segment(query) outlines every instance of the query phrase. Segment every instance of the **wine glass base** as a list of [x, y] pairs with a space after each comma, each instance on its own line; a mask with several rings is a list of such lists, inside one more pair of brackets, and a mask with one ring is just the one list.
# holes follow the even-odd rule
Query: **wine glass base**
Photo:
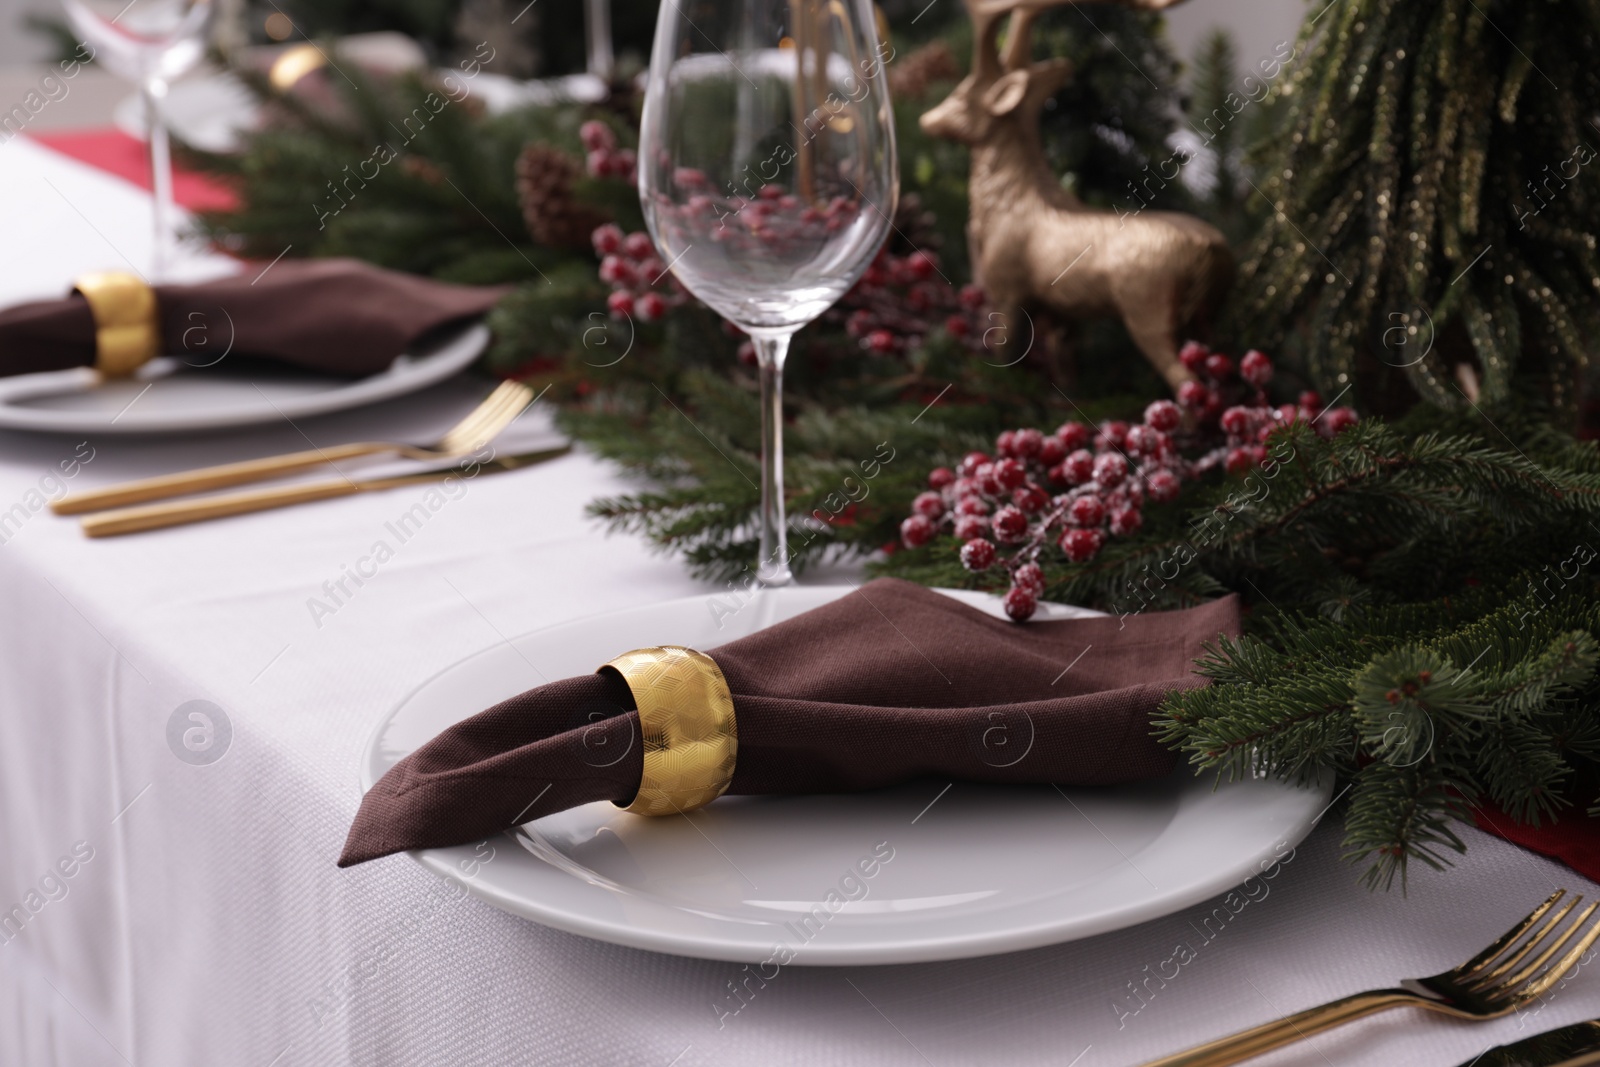
[[791, 569], [785, 564], [772, 564], [759, 567], [757, 574], [757, 580], [763, 587], [779, 587], [793, 584], [794, 578]]

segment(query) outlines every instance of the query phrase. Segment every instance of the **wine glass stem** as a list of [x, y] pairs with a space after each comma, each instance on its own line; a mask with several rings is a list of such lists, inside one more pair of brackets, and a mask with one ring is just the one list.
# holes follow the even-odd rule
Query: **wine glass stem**
[[763, 585], [779, 586], [793, 582], [787, 549], [783, 470], [783, 428], [782, 375], [790, 341], [790, 333], [751, 333], [759, 366], [762, 422], [761, 451], [760, 557], [756, 576]]
[[153, 239], [149, 278], [151, 282], [163, 281], [168, 270], [173, 238], [172, 225], [174, 213], [170, 148], [168, 135], [161, 112], [166, 90], [166, 84], [156, 77], [146, 81], [141, 91], [148, 127], [148, 138], [153, 190]]

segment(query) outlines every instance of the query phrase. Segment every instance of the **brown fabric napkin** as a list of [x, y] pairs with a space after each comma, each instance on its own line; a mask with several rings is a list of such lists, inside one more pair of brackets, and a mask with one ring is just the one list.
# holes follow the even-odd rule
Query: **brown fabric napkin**
[[[1239, 612], [1235, 596], [1179, 612], [1012, 624], [907, 581], [880, 579], [824, 606], [707, 652], [720, 667], [733, 695], [738, 733], [737, 763], [729, 794], [792, 794], [858, 791], [929, 775], [972, 782], [1107, 785], [1165, 775], [1177, 760], [1151, 737], [1150, 717], [1169, 691], [1205, 684], [1190, 666], [1208, 640], [1238, 632]], [[634, 701], [625, 683], [608, 672], [554, 682], [505, 701], [447, 730], [393, 767], [364, 797], [338, 864], [345, 867], [408, 849], [463, 844], [576, 805], [602, 800], [630, 803], [641, 778], [642, 758]]]
[[[164, 355], [176, 356], [201, 367], [223, 356], [261, 358], [345, 377], [380, 372], [431, 330], [485, 313], [510, 287], [482, 287], [447, 284], [349, 259], [284, 260], [273, 265], [252, 264], [239, 275], [196, 284], [155, 286]], [[20, 305], [0, 310], [0, 376], [92, 366], [95, 355], [95, 326], [88, 304], [80, 294]]]

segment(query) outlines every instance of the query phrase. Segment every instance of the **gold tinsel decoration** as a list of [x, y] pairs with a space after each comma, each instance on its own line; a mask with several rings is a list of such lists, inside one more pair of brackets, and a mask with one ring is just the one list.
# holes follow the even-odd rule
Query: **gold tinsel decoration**
[[1514, 376], [1535, 378], [1558, 407], [1573, 410], [1591, 349], [1600, 343], [1600, 124], [1600, 0], [1346, 0], [1335, 6], [1314, 5], [1280, 93], [1285, 115], [1274, 140], [1256, 150], [1264, 227], [1241, 269], [1234, 332], [1257, 339], [1299, 326], [1290, 344], [1328, 397], [1353, 385], [1369, 407], [1393, 406], [1402, 375], [1425, 400], [1450, 409], [1503, 400], [1512, 394]]

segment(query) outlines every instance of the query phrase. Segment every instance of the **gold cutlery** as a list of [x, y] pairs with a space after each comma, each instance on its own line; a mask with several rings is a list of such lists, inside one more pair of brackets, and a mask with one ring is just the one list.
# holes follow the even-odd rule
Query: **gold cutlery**
[[361, 442], [209, 467], [123, 483], [61, 497], [50, 505], [56, 514], [72, 515], [251, 483], [351, 458], [391, 453], [417, 460], [448, 460], [474, 453], [500, 433], [536, 399], [529, 387], [519, 381], [503, 381], [471, 412], [432, 444], [419, 446], [384, 442]]
[[492, 460], [480, 463], [478, 472], [465, 476], [461, 468], [451, 467], [391, 477], [315, 482], [110, 510], [88, 516], [80, 521], [85, 535], [92, 537], [106, 537], [157, 529], [363, 493], [441, 481], [453, 476], [466, 480], [484, 473], [496, 473], [533, 465], [570, 453], [571, 445]]
[[[1592, 903], [1563, 927], [1582, 897], [1576, 896], [1557, 911], [1556, 906], [1567, 894], [1560, 889], [1511, 930], [1467, 963], [1432, 977], [1402, 980], [1400, 987], [1357, 993], [1149, 1063], [1143, 1067], [1225, 1067], [1376, 1012], [1408, 1005], [1462, 1019], [1485, 1020], [1507, 1015], [1546, 992], [1569, 971], [1600, 937], [1600, 922], [1588, 922], [1600, 903]], [[1573, 946], [1551, 962], [1570, 941]], [[1537, 924], [1539, 928], [1524, 940]]]
[[1590, 1067], [1600, 1063], [1600, 1020], [1591, 1020], [1544, 1032], [1507, 1045], [1492, 1047], [1461, 1067]]

